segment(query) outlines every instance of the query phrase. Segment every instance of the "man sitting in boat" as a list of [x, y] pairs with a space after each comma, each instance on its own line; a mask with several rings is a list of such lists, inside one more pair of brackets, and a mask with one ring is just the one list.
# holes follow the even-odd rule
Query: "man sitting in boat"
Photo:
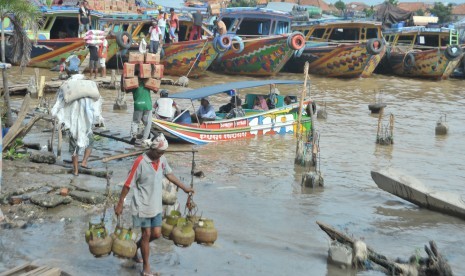
[[234, 104], [237, 100], [238, 98], [240, 101], [239, 97], [235, 96], [232, 96], [229, 103], [220, 107], [219, 109], [219, 113], [228, 113], [233, 109], [235, 105]]
[[197, 111], [196, 114], [191, 115], [191, 118], [193, 122], [197, 122], [201, 123], [204, 121], [214, 121], [216, 118], [216, 114], [214, 108], [209, 102], [208, 98], [206, 97], [205, 97], [201, 99], [201, 105]]
[[245, 115], [245, 113], [242, 108], [242, 103], [241, 99], [237, 96], [233, 96], [235, 97], [235, 101], [230, 103], [233, 105], [232, 106], [232, 108], [230, 112], [224, 117], [227, 119], [228, 119], [240, 117], [244, 117]]
[[168, 91], [164, 89], [163, 88], [160, 92], [160, 98], [156, 101], [154, 105], [155, 115], [158, 119], [169, 121], [172, 121], [176, 115], [180, 113], [180, 110], [178, 106], [172, 99], [168, 98]]

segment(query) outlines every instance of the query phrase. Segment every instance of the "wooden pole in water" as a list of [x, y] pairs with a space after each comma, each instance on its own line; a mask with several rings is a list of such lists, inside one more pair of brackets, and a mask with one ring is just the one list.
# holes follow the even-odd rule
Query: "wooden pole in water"
[[110, 87], [115, 88], [116, 88], [116, 72], [113, 68], [111, 71], [111, 74]]
[[384, 108], [381, 108], [380, 113], [379, 111], [378, 124], [377, 135], [376, 139], [376, 143], [379, 143], [380, 139], [380, 135], [382, 119], [383, 118]]
[[297, 125], [296, 132], [297, 130], [297, 140], [296, 153], [295, 164], [303, 164], [304, 158], [304, 144], [303, 137], [302, 133], [303, 129], [301, 122], [302, 118], [303, 106], [305, 95], [307, 82], [308, 74], [309, 64], [310, 63], [306, 62], [304, 68], [304, 75], [305, 73], [304, 83], [299, 103], [299, 107]]

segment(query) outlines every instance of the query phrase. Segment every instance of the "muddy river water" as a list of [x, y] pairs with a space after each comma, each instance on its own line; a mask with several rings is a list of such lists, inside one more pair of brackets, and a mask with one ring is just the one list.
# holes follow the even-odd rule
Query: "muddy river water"
[[[195, 244], [187, 248], [179, 248], [163, 238], [151, 244], [151, 260], [152, 268], [166, 275], [385, 275], [377, 271], [358, 272], [341, 269], [327, 263], [328, 237], [314, 222], [321, 221], [364, 241], [376, 251], [392, 258], [401, 257], [405, 259], [419, 251], [422, 256], [427, 256], [422, 247], [433, 239], [449, 262], [456, 275], [465, 275], [464, 220], [422, 209], [377, 188], [370, 175], [371, 170], [392, 167], [417, 178], [426, 185], [439, 190], [465, 194], [464, 119], [465, 99], [464, 80], [430, 81], [377, 75], [368, 79], [339, 80], [310, 76], [311, 94], [321, 108], [325, 103], [329, 118], [315, 122], [320, 135], [321, 167], [326, 187], [312, 190], [301, 187], [302, 169], [294, 165], [296, 138], [291, 135], [267, 137], [197, 147], [196, 165], [207, 177], [194, 180], [195, 201], [199, 207], [199, 213], [214, 220], [219, 236], [214, 246], [208, 247]], [[36, 260], [40, 263], [58, 267], [74, 275], [136, 275], [141, 268], [112, 256], [96, 259], [89, 252], [83, 237], [89, 220], [97, 221], [100, 215], [96, 215], [35, 224], [23, 230], [0, 230], [0, 271], [28, 260]], [[376, 93], [381, 93], [387, 105], [385, 115], [395, 115], [394, 146], [380, 146], [375, 143], [378, 117], [369, 113], [368, 104], [373, 102]], [[129, 132], [132, 109], [132, 99], [128, 98], [128, 111], [113, 112], [115, 91], [102, 91], [104, 98], [104, 115], [108, 128]], [[167, 156], [178, 176], [190, 184], [191, 154], [172, 154]], [[198, 80], [190, 79], [190, 87], [195, 87], [254, 78], [225, 76], [208, 72], [208, 76]], [[122, 161], [111, 161], [110, 166], [115, 173], [112, 183], [123, 182], [133, 159], [129, 158]], [[441, 114], [447, 114], [448, 136], [435, 136], [435, 125]], [[217, 108], [228, 101], [227, 95], [213, 96], [212, 102]], [[298, 94], [300, 88], [280, 86], [281, 94]], [[277, 78], [290, 79], [303, 79], [302, 75], [282, 73]], [[104, 139], [97, 142], [96, 148], [106, 142], [116, 148], [126, 146]], [[107, 225], [114, 226], [113, 213], [108, 212]], [[183, 88], [167, 86], [172, 94]], [[14, 97], [13, 105], [19, 106], [21, 98]], [[179, 199], [183, 205], [186, 196], [180, 192]], [[93, 167], [104, 166], [94, 162]]]

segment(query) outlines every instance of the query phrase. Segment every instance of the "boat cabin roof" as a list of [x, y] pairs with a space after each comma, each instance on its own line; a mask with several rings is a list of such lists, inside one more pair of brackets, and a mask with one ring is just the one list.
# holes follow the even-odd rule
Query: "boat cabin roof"
[[199, 88], [176, 94], [170, 95], [170, 98], [184, 99], [188, 99], [192, 100], [199, 99], [213, 95], [223, 93], [235, 89], [241, 89], [252, 88], [267, 85], [278, 84], [303, 84], [303, 81], [289, 80], [261, 80], [259, 81], [244, 81], [227, 83]]
[[358, 21], [338, 20], [314, 20], [316, 21], [311, 21], [305, 22], [299, 21], [293, 22], [292, 26], [293, 28], [302, 27], [325, 27], [329, 28], [340, 27], [375, 27], [381, 27], [382, 23], [381, 22], [371, 21]]
[[416, 27], [403, 27], [405, 28], [397, 29], [388, 29], [382, 32], [386, 35], [399, 34], [449, 34], [452, 30], [452, 32], [456, 31], [455, 29], [445, 28], [436, 28]]
[[277, 17], [286, 18], [290, 20], [292, 19], [292, 15], [290, 13], [281, 11], [263, 8], [260, 8], [242, 7], [240, 8], [227, 8], [223, 10], [221, 16], [219, 17], [247, 17], [252, 18], [256, 17], [257, 18], [275, 18]]

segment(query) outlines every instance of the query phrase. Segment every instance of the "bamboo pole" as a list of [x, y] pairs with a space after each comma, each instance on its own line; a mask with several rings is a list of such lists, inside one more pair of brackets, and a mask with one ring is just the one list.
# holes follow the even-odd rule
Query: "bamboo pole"
[[296, 129], [297, 133], [297, 140], [296, 151], [295, 164], [303, 164], [304, 156], [304, 143], [302, 139], [302, 127], [301, 122], [302, 118], [303, 106], [305, 95], [307, 82], [308, 74], [309, 64], [310, 63], [306, 62], [304, 68], [304, 72], [305, 76], [304, 83], [300, 99], [299, 106], [298, 117]]
[[378, 124], [377, 133], [376, 142], [379, 143], [380, 139], [380, 134], [382, 121], [384, 110], [384, 108], [381, 108], [380, 113], [379, 111]]
[[[115, 155], [107, 157], [100, 159], [104, 164], [105, 163], [113, 160], [118, 159], [129, 157], [141, 154], [148, 150], [149, 149], [141, 149], [143, 150], [139, 150], [127, 153]], [[196, 150], [193, 149], [189, 150], [168, 150], [164, 151], [167, 153], [173, 153], [192, 152], [199, 152]], [[95, 161], [99, 160], [99, 159], [96, 159]]]

